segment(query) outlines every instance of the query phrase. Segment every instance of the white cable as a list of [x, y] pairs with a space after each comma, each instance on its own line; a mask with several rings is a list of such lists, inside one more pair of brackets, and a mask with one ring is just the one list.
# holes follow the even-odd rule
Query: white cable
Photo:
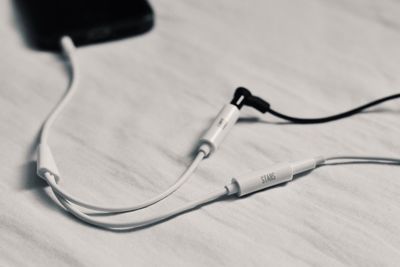
[[75, 47], [70, 37], [64, 36], [61, 40], [61, 45], [63, 52], [69, 61], [71, 73], [71, 80], [66, 93], [60, 101], [55, 107], [50, 114], [44, 123], [42, 127], [40, 138], [40, 142], [46, 144], [48, 137], [50, 129], [54, 122], [57, 118], [66, 105], [71, 99], [77, 90], [77, 86], [79, 81], [79, 66], [76, 59], [75, 52]]
[[81, 200], [73, 196], [66, 192], [58, 185], [53, 177], [50, 173], [45, 173], [46, 180], [51, 187], [54, 192], [69, 201], [80, 206], [93, 210], [113, 213], [124, 212], [132, 211], [144, 208], [152, 205], [164, 199], [170, 195], [178, 189], [188, 180], [204, 157], [204, 153], [200, 152], [195, 158], [191, 165], [187, 169], [176, 182], [163, 192], [160, 194], [151, 198], [151, 199], [145, 201], [137, 204], [125, 207], [106, 207], [88, 203]]
[[[133, 229], [141, 227], [150, 225], [180, 214], [200, 206], [211, 202], [224, 196], [228, 194], [228, 188], [220, 188], [222, 189], [210, 193], [206, 195], [198, 200], [191, 202], [180, 207], [166, 212], [162, 212], [159, 214], [146, 217], [145, 218], [129, 222], [118, 223], [100, 219], [94, 218], [86, 214], [81, 211], [55, 192], [54, 192], [57, 198], [64, 207], [72, 214], [81, 220], [85, 221], [87, 223], [100, 227], [110, 229]], [[55, 182], [54, 176], [50, 175], [49, 179], [51, 179]]]
[[79, 64], [78, 64], [75, 52], [75, 47], [70, 37], [64, 36], [61, 40], [61, 46], [64, 54], [70, 63], [71, 75], [71, 81], [66, 93], [47, 118], [43, 125], [40, 137], [38, 164], [38, 175], [45, 179], [56, 193], [71, 202], [86, 208], [100, 211], [114, 213], [132, 211], [144, 208], [152, 205], [162, 200], [177, 190], [186, 182], [196, 169], [203, 158], [208, 155], [211, 149], [210, 145], [206, 144], [201, 145], [198, 153], [192, 163], [182, 175], [168, 188], [163, 192], [155, 196], [148, 200], [135, 205], [131, 205], [126, 207], [103, 207], [95, 204], [91, 204], [81, 200], [67, 193], [56, 183], [51, 179], [48, 178], [50, 174], [55, 175], [58, 179], [59, 177], [58, 171], [50, 149], [48, 145], [48, 138], [50, 130], [53, 124], [66, 105], [71, 99], [77, 90], [79, 79]]
[[38, 150], [38, 175], [47, 181], [57, 198], [66, 210], [78, 218], [90, 224], [109, 229], [133, 229], [153, 224], [180, 214], [225, 196], [232, 195], [242, 196], [280, 184], [290, 182], [295, 175], [311, 170], [318, 166], [334, 164], [367, 163], [371, 162], [385, 164], [400, 164], [400, 159], [380, 157], [342, 155], [326, 157], [316, 157], [290, 163], [273, 165], [265, 169], [234, 177], [230, 183], [223, 188], [211, 193], [196, 201], [191, 202], [181, 207], [142, 219], [123, 223], [113, 222], [99, 219], [81, 211], [78, 206], [88, 209], [108, 213], [118, 213], [138, 210], [152, 205], [164, 199], [182, 186], [190, 177], [204, 158], [209, 156], [222, 142], [239, 117], [239, 108], [231, 103], [223, 107], [211, 126], [201, 139], [201, 144], [198, 149], [198, 153], [193, 161], [179, 178], [170, 187], [160, 194], [138, 204], [125, 207], [106, 207], [88, 203], [77, 198], [64, 191], [57, 183], [60, 176], [54, 159], [47, 141], [51, 127], [63, 109], [76, 91], [79, 78], [79, 73], [74, 44], [69, 37], [62, 37], [61, 44], [63, 51], [69, 61], [71, 70], [71, 81], [66, 93], [44, 123], [42, 128]]
[[[134, 229], [151, 225], [185, 212], [204, 204], [209, 203], [222, 197], [235, 195], [240, 197], [281, 184], [291, 182], [295, 175], [303, 173], [314, 169], [319, 166], [330, 165], [329, 161], [341, 159], [357, 159], [361, 162], [374, 162], [383, 164], [392, 163], [400, 164], [399, 159], [376, 157], [350, 156], [336, 156], [324, 158], [319, 156], [288, 163], [279, 163], [260, 170], [233, 177], [231, 181], [224, 188], [208, 194], [199, 200], [191, 202], [181, 207], [169, 211], [146, 217], [141, 219], [123, 223], [100, 219], [92, 214], [84, 212], [64, 198], [57, 190], [57, 184], [56, 177], [50, 173], [46, 173], [46, 177], [56, 197], [64, 208], [77, 218], [87, 223], [111, 230]], [[352, 163], [351, 161], [340, 161], [335, 164], [347, 164]]]
[[400, 159], [398, 158], [381, 157], [375, 156], [366, 156], [348, 155], [334, 155], [336, 156], [331, 156], [325, 157], [325, 162], [327, 161], [346, 160], [355, 160], [368, 161], [385, 162], [400, 163]]

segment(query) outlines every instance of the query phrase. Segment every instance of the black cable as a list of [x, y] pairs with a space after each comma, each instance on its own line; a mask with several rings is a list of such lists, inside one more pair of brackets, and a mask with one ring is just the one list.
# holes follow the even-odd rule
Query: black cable
[[[241, 87], [236, 90], [235, 96], [237, 100], [238, 99], [237, 95], [245, 95], [246, 93], [245, 99], [243, 102], [244, 105], [250, 106], [258, 110], [263, 113], [269, 113], [274, 116], [285, 120], [293, 123], [304, 124], [309, 124], [324, 123], [345, 118], [356, 114], [361, 112], [370, 107], [378, 105], [384, 102], [398, 98], [400, 98], [400, 93], [395, 94], [384, 97], [368, 103], [358, 107], [345, 112], [325, 117], [315, 118], [303, 118], [295, 117], [283, 114], [271, 108], [269, 103], [262, 99], [256, 96], [251, 95], [251, 93], [246, 89]], [[233, 99], [231, 103], [236, 104]]]
[[348, 117], [356, 114], [361, 112], [366, 109], [384, 102], [398, 98], [400, 98], [400, 94], [394, 94], [371, 102], [356, 108], [350, 110], [345, 112], [330, 116], [317, 118], [301, 118], [289, 116], [278, 112], [270, 108], [269, 111], [271, 114], [282, 119], [292, 122], [302, 124], [323, 123], [332, 121]]

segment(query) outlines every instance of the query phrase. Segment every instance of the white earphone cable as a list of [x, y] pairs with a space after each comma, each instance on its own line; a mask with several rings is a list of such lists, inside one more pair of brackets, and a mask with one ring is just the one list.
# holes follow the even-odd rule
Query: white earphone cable
[[[181, 207], [172, 210], [129, 222], [120, 223], [100, 219], [82, 211], [63, 197], [54, 190], [55, 195], [65, 209], [78, 218], [90, 224], [110, 230], [137, 229], [137, 228], [151, 225], [193, 209], [197, 207], [219, 199], [225, 196], [230, 196], [235, 195], [239, 197], [243, 196], [280, 184], [290, 182], [294, 175], [306, 172], [321, 166], [361, 163], [393, 164], [400, 165], [400, 160], [393, 158], [370, 157], [356, 156], [345, 156], [329, 157], [325, 159], [320, 156], [290, 163], [282, 163], [271, 166], [263, 170], [259, 170], [236, 177], [222, 189], [209, 193], [198, 200], [189, 203]], [[47, 174], [47, 178], [52, 185], [57, 183], [55, 178], [52, 174]], [[350, 162], [348, 159], [352, 159]]]
[[400, 159], [398, 158], [383, 157], [375, 156], [367, 156], [347, 155], [334, 155], [336, 156], [331, 156], [325, 157], [325, 161], [327, 162], [329, 161], [346, 160], [358, 160], [363, 161], [382, 162], [400, 163]]
[[[190, 165], [182, 175], [168, 188], [163, 192], [146, 201], [137, 204], [124, 207], [104, 207], [97, 205], [88, 203], [73, 196], [64, 191], [53, 179], [49, 179], [50, 175], [53, 175], [55, 172], [48, 171], [45, 167], [42, 176], [49, 184], [54, 192], [58, 195], [71, 202], [86, 208], [98, 211], [114, 213], [132, 211], [144, 208], [152, 205], [166, 198], [178, 189], [187, 181], [210, 150], [210, 147], [204, 144], [200, 147], [198, 154]], [[64, 36], [61, 40], [61, 45], [63, 52], [70, 63], [71, 75], [71, 81], [66, 93], [47, 118], [43, 125], [40, 137], [40, 145], [46, 148], [46, 154], [42, 156], [43, 161], [48, 164], [49, 157], [54, 166], [55, 165], [48, 145], [48, 138], [50, 130], [55, 121], [66, 105], [77, 91], [79, 79], [79, 65], [76, 56], [75, 47], [70, 37]], [[38, 160], [40, 166], [41, 160]]]
[[40, 143], [47, 143], [49, 132], [53, 124], [59, 115], [76, 92], [78, 87], [79, 75], [79, 65], [76, 58], [75, 51], [75, 47], [71, 39], [65, 36], [61, 40], [61, 45], [63, 52], [69, 61], [71, 73], [71, 79], [67, 91], [63, 97], [55, 107], [50, 114], [44, 123], [41, 130], [40, 139]]
[[170, 195], [178, 189], [188, 180], [204, 157], [204, 153], [200, 152], [195, 158], [191, 165], [187, 169], [174, 184], [167, 189], [163, 192], [143, 202], [139, 203], [135, 205], [124, 207], [105, 207], [85, 202], [71, 195], [65, 191], [56, 183], [55, 179], [52, 179], [53, 176], [49, 173], [45, 173], [46, 180], [56, 194], [61, 196], [67, 200], [77, 205], [90, 209], [98, 211], [113, 213], [123, 212], [127, 212], [142, 209], [146, 207], [150, 206], [164, 199]]
[[[226, 188], [222, 188], [214, 192], [209, 193], [198, 200], [190, 202], [180, 207], [166, 212], [162, 212], [159, 214], [146, 217], [142, 219], [136, 220], [131, 222], [117, 223], [99, 219], [90, 216], [81, 211], [55, 192], [54, 191], [55, 195], [62, 205], [72, 214], [78, 218], [90, 224], [100, 227], [108, 229], [133, 229], [153, 224], [183, 213], [190, 210], [202, 205], [209, 203], [222, 197], [228, 195], [229, 190]], [[54, 176], [50, 175], [48, 180], [52, 180], [55, 182]]]
[[[85, 222], [100, 227], [113, 230], [134, 229], [154, 224], [183, 213], [226, 196], [235, 195], [240, 197], [280, 184], [292, 181], [295, 175], [314, 169], [319, 166], [362, 163], [370, 163], [400, 165], [400, 159], [383, 157], [365, 156], [355, 156], [341, 155], [325, 157], [319, 156], [289, 163], [276, 164], [264, 169], [234, 177], [225, 187], [210, 193], [197, 200], [171, 210], [137, 220], [121, 223], [100, 219], [88, 211], [93, 210], [105, 214], [113, 214], [138, 210], [148, 207], [164, 199], [180, 188], [194, 172], [202, 160], [215, 151], [238, 119], [240, 114], [239, 110], [243, 105], [243, 97], [248, 96], [247, 105], [255, 107], [263, 111], [269, 104], [261, 99], [252, 95], [247, 89], [239, 88], [235, 94], [231, 104], [225, 105], [215, 119], [213, 123], [200, 140], [200, 145], [196, 157], [183, 173], [171, 186], [161, 193], [147, 200], [137, 204], [123, 207], [106, 207], [89, 203], [81, 200], [64, 191], [58, 184], [59, 173], [47, 141], [51, 127], [63, 109], [76, 91], [79, 78], [79, 67], [75, 53], [75, 47], [70, 37], [62, 37], [61, 44], [63, 51], [70, 63], [72, 78], [67, 91], [62, 99], [49, 115], [42, 128], [38, 150], [38, 175], [47, 181], [56, 197], [63, 207], [73, 215]], [[320, 120], [308, 120], [293, 118], [301, 123], [313, 123]], [[387, 100], [378, 100], [373, 103], [379, 103]], [[345, 112], [336, 116], [344, 116]], [[80, 210], [79, 207], [83, 207], [85, 211]]]

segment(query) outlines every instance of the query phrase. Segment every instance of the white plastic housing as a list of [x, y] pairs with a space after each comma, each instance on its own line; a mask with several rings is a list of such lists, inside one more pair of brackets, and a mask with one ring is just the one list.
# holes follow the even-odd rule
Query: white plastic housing
[[293, 176], [293, 170], [290, 164], [278, 164], [265, 169], [256, 171], [239, 176], [232, 179], [232, 183], [238, 187], [238, 191], [237, 195], [242, 196], [282, 183], [287, 182], [292, 180]]
[[38, 146], [37, 165], [37, 175], [42, 178], [46, 180], [45, 175], [46, 171], [47, 172], [51, 174], [55, 177], [56, 181], [58, 181], [60, 176], [59, 173], [58, 169], [56, 165], [50, 149], [48, 145], [46, 144], [41, 144]]
[[216, 150], [238, 119], [240, 114], [239, 110], [236, 106], [231, 104], [228, 104], [224, 106], [215, 119], [212, 125], [202, 137], [200, 140], [201, 143], [205, 143], [209, 145], [211, 149], [210, 154]]

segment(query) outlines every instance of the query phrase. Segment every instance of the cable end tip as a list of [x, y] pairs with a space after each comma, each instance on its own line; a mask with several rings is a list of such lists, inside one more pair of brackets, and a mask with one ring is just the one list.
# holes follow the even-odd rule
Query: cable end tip
[[236, 106], [239, 110], [240, 109], [245, 105], [246, 98], [250, 97], [252, 95], [250, 91], [247, 89], [243, 87], [238, 87], [235, 91], [234, 96], [231, 102], [231, 104]]

